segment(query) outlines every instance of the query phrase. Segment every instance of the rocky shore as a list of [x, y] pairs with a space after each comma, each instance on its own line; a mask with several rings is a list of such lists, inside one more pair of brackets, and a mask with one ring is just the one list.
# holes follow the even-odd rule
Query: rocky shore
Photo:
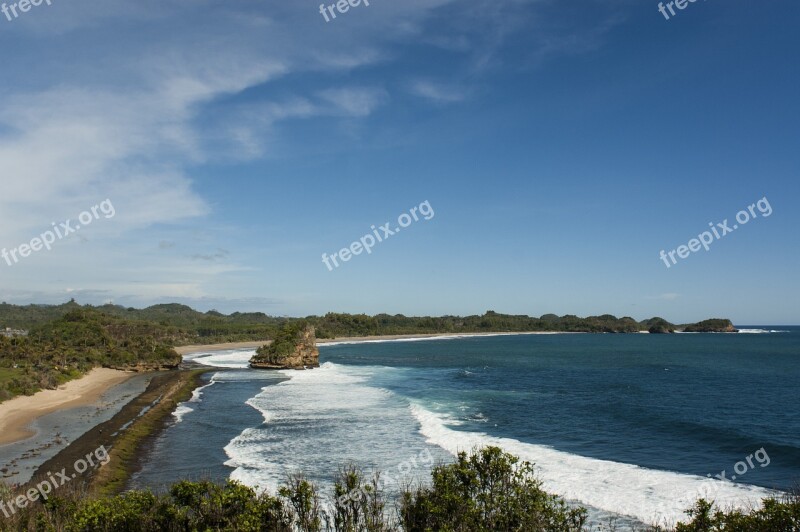
[[29, 487], [46, 478], [48, 474], [66, 469], [71, 470], [75, 462], [102, 447], [107, 450], [110, 458], [107, 464], [97, 469], [90, 469], [74, 481], [87, 490], [108, 494], [116, 493], [122, 490], [128, 477], [136, 468], [144, 448], [168, 422], [170, 416], [180, 402], [188, 399], [193, 391], [200, 383], [200, 376], [209, 369], [183, 369], [156, 373], [152, 378], [146, 390], [127, 404], [109, 420], [96, 426], [78, 438], [52, 458], [43, 463], [23, 489]]

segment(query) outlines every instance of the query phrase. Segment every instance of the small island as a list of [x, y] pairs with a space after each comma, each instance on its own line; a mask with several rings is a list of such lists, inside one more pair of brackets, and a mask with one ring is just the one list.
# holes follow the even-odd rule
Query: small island
[[730, 320], [726, 319], [708, 319], [694, 324], [685, 326], [683, 330], [685, 332], [708, 333], [736, 333], [740, 331], [735, 328]]
[[293, 322], [285, 325], [278, 331], [273, 341], [260, 347], [250, 361], [250, 367], [256, 369], [295, 369], [299, 370], [319, 367], [319, 351], [316, 345], [315, 327], [303, 322]]

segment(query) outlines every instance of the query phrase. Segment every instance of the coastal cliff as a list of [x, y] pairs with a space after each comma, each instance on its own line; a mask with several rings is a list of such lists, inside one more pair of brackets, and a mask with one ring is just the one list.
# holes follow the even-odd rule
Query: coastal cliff
[[257, 369], [306, 369], [319, 367], [319, 351], [316, 345], [315, 329], [310, 324], [286, 324], [277, 334], [275, 338], [270, 344], [262, 346], [250, 360], [250, 367]]

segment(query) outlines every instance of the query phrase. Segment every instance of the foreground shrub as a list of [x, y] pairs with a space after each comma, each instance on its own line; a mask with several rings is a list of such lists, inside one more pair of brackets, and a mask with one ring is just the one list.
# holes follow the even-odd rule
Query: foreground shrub
[[335, 480], [334, 487], [333, 522], [329, 523], [329, 527], [338, 532], [386, 532], [398, 529], [397, 525], [389, 520], [386, 513], [386, 503], [379, 472], [368, 481], [362, 471], [356, 465], [349, 465], [339, 470]]
[[159, 496], [147, 491], [132, 491], [110, 498], [83, 498], [77, 493], [54, 497], [34, 509], [28, 508], [14, 516], [14, 521], [0, 523], [1, 530], [22, 530], [80, 532], [182, 532], [211, 530], [290, 532], [295, 517], [282, 501], [235, 482], [218, 485], [211, 482], [195, 482], [181, 481], [172, 487], [169, 494]]
[[713, 503], [702, 499], [696, 502], [694, 507], [686, 512], [692, 520], [685, 524], [680, 522], [676, 527], [676, 532], [714, 532], [718, 531], [743, 532], [800, 532], [800, 496], [795, 494], [786, 496], [781, 500], [774, 498], [764, 499], [762, 508], [748, 512], [737, 510], [723, 511], [714, 507]]
[[433, 486], [404, 491], [401, 500], [401, 518], [404, 529], [410, 532], [434, 530], [461, 532], [494, 531], [519, 531], [568, 532], [581, 530], [586, 520], [586, 512], [583, 508], [569, 509], [562, 500], [542, 490], [540, 481], [535, 477], [532, 465], [494, 447], [488, 447], [470, 456], [462, 452], [455, 464], [437, 466], [432, 473]]
[[[340, 470], [336, 478], [330, 507], [323, 505], [317, 487], [300, 475], [291, 476], [275, 497], [232, 481], [220, 485], [210, 482], [177, 482], [166, 494], [157, 495], [147, 491], [133, 491], [113, 497], [94, 497], [87, 494], [82, 486], [70, 484], [46, 501], [37, 501], [15, 511], [8, 519], [0, 514], [0, 531], [72, 532], [198, 532], [221, 531], [250, 532], [319, 532], [326, 529], [341, 532], [482, 532], [486, 531], [553, 532], [574, 532], [586, 530], [587, 513], [583, 508], [571, 508], [560, 498], [545, 492], [533, 471], [533, 466], [495, 447], [488, 447], [472, 454], [460, 453], [455, 463], [436, 466], [431, 473], [431, 486], [406, 487], [401, 493], [394, 517], [387, 506], [379, 474], [368, 479], [356, 466], [349, 466]], [[800, 497], [796, 494], [779, 499], [766, 499], [760, 509], [747, 512], [737, 510], [725, 511], [715, 508], [712, 502], [700, 500], [687, 512], [690, 522], [677, 524], [674, 532], [800, 532]], [[9, 500], [15, 495], [0, 484], [0, 500]], [[664, 532], [663, 528], [645, 528], [641, 531]], [[617, 530], [614, 524], [594, 530]]]

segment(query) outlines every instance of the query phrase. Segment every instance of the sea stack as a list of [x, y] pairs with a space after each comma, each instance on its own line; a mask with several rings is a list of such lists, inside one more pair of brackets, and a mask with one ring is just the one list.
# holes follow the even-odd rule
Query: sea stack
[[263, 346], [257, 350], [256, 355], [250, 359], [250, 367], [256, 369], [294, 369], [298, 370], [315, 368], [319, 367], [319, 351], [316, 345], [315, 329], [311, 325], [299, 323], [290, 323], [280, 329], [271, 343]]

